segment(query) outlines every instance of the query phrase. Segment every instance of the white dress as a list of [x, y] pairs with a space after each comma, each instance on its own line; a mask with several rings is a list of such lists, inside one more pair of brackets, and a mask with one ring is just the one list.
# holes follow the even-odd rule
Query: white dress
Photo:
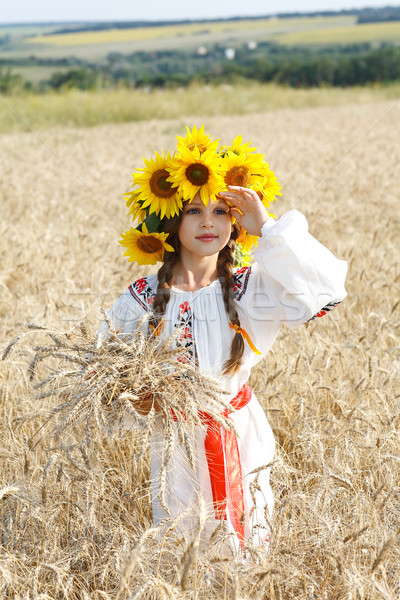
[[[292, 328], [324, 314], [338, 304], [346, 295], [344, 284], [347, 268], [347, 262], [336, 259], [334, 255], [309, 234], [306, 218], [296, 210], [290, 210], [278, 222], [271, 218], [265, 223], [254, 256], [254, 265], [236, 270], [234, 277], [234, 295], [241, 326], [248, 334], [259, 355], [254, 352], [246, 341], [240, 369], [236, 375], [222, 376], [223, 365], [229, 356], [234, 332], [230, 327], [223, 300], [220, 282], [216, 280], [210, 285], [194, 292], [186, 292], [172, 287], [165, 317], [164, 333], [169, 336], [177, 326], [182, 327], [185, 333], [187, 352], [195, 355], [199, 368], [219, 381], [223, 388], [233, 399], [248, 380], [252, 367], [265, 356], [276, 338], [282, 322]], [[269, 467], [252, 473], [273, 461], [275, 443], [271, 428], [256, 397], [253, 393], [249, 402], [231, 415], [238, 433], [237, 443], [240, 460], [244, 514], [242, 520], [245, 543], [254, 548], [268, 545], [273, 504], [273, 497], [269, 481]], [[206, 433], [200, 429], [196, 434], [197, 457], [195, 473], [190, 466], [184, 449], [176, 444], [173, 457], [167, 468], [167, 491], [166, 500], [171, 516], [180, 518], [179, 525], [182, 535], [189, 539], [198, 525], [199, 504], [205, 507], [207, 520], [202, 539], [206, 541], [221, 522], [214, 513], [213, 496], [204, 443]], [[151, 275], [134, 282], [108, 312], [116, 329], [129, 334], [135, 331], [144, 314], [150, 311], [157, 287], [157, 275]], [[159, 501], [158, 475], [161, 467], [162, 426], [152, 436], [152, 501], [154, 522], [158, 523], [167, 516]], [[224, 521], [225, 530], [229, 535], [231, 549], [237, 554], [244, 542], [226, 510]], [[100, 331], [100, 340], [106, 329], [104, 323]]]

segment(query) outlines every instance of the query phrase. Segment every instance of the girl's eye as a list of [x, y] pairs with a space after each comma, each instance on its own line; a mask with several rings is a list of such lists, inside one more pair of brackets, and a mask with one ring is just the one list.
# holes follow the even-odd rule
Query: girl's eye
[[[183, 213], [186, 214], [200, 214], [201, 212], [202, 211], [198, 208], [196, 208], [192, 207], [194, 208], [189, 208]], [[213, 212], [218, 215], [227, 214], [228, 211], [224, 209], [215, 209]]]

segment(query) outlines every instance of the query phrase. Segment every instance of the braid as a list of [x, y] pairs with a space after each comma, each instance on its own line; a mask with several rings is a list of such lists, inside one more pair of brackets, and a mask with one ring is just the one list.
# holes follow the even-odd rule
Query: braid
[[158, 272], [158, 285], [153, 308], [153, 312], [151, 316], [150, 321], [153, 327], [157, 327], [165, 313], [167, 304], [170, 298], [170, 292], [173, 275], [173, 269], [180, 256], [175, 253], [169, 252], [165, 252], [165, 254], [164, 261]]
[[180, 220], [179, 216], [175, 216], [169, 219], [163, 219], [161, 226], [163, 231], [169, 234], [166, 240], [174, 249], [174, 252], [165, 251], [163, 263], [158, 271], [158, 284], [154, 302], [153, 311], [149, 321], [151, 326], [155, 328], [159, 325], [166, 311], [166, 307], [170, 297], [170, 292], [173, 275], [173, 269], [179, 259], [179, 240], [177, 232]]
[[[238, 238], [240, 229], [236, 224], [231, 234], [231, 238], [226, 246], [220, 251], [217, 265], [218, 275], [220, 279], [223, 292], [224, 305], [230, 321], [235, 325], [240, 326], [239, 318], [234, 301], [233, 284], [233, 271], [235, 240]], [[235, 374], [239, 369], [244, 351], [244, 343], [242, 335], [236, 332], [232, 341], [230, 355], [229, 359], [224, 363], [223, 375], [231, 374]]]

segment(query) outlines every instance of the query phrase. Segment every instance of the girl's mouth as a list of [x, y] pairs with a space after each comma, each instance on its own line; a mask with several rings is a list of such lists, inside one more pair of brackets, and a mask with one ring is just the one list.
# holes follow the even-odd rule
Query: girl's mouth
[[212, 234], [204, 234], [202, 235], [197, 237], [198, 240], [205, 242], [210, 242], [215, 240], [217, 236], [216, 236]]

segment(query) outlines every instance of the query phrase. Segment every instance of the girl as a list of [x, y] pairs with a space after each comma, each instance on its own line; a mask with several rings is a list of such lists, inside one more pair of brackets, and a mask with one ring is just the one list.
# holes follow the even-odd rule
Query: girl
[[[177, 443], [166, 473], [167, 485], [166, 501], [171, 515], [179, 518], [180, 532], [189, 540], [198, 525], [198, 506], [201, 501], [206, 507], [207, 521], [203, 531], [203, 540], [207, 541], [221, 522], [229, 535], [230, 547], [236, 555], [246, 548], [266, 548], [269, 541], [273, 499], [268, 474], [274, 453], [274, 437], [263, 410], [247, 383], [252, 367], [265, 356], [275, 339], [282, 323], [293, 328], [329, 311], [345, 297], [344, 281], [347, 267], [309, 234], [305, 217], [293, 209], [276, 222], [265, 209], [279, 191], [279, 185], [264, 159], [238, 137], [231, 146], [219, 149], [201, 130], [194, 129], [184, 138], [179, 138], [177, 151], [172, 158], [159, 155], [134, 176], [134, 190], [128, 197], [130, 212], [143, 223], [124, 234], [122, 241], [130, 260], [155, 264], [156, 259], [164, 261], [158, 273], [136, 280], [113, 306], [109, 313], [116, 330], [133, 334], [144, 315], [149, 314], [150, 330], [169, 337], [178, 327], [181, 331], [180, 342], [185, 348], [185, 358], [216, 379], [229, 395], [237, 437], [212, 423], [196, 433], [196, 470], [191, 468], [183, 448]], [[161, 466], [162, 426], [160, 422], [152, 438], [151, 457], [153, 518], [156, 524], [167, 516], [160, 503], [158, 478]], [[234, 262], [255, 241], [254, 264], [235, 269]], [[143, 399], [141, 411], [149, 411], [152, 399]], [[102, 325], [101, 336], [108, 326]]]

